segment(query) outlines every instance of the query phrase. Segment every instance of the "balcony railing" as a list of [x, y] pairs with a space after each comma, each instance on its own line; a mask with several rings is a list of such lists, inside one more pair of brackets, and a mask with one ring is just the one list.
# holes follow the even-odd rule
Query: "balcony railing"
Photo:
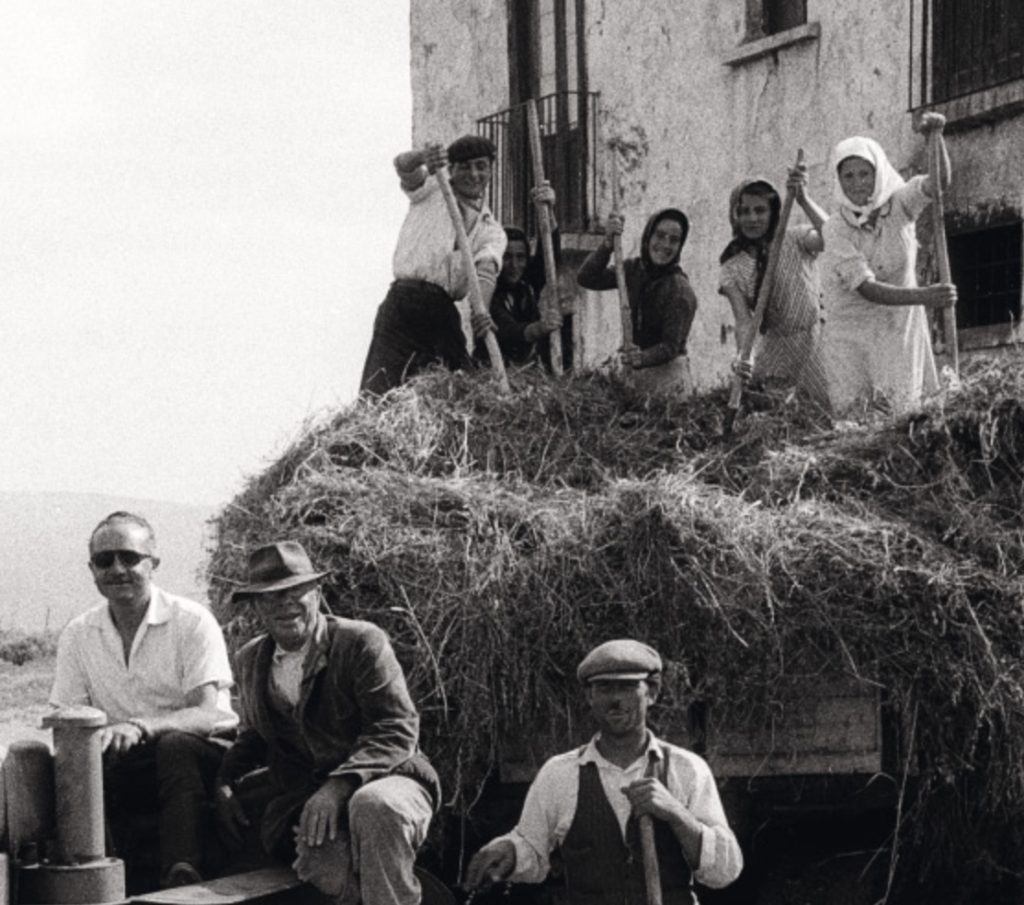
[[[599, 95], [595, 93], [561, 92], [537, 99], [537, 106], [545, 175], [556, 191], [556, 216], [562, 232], [585, 232], [591, 228], [596, 207], [596, 132]], [[504, 225], [520, 227], [533, 235], [536, 231], [529, 191], [533, 184], [532, 168], [525, 105], [518, 105], [477, 120], [477, 132], [491, 139], [497, 147], [497, 157], [488, 201], [495, 215]]]
[[1019, 0], [911, 0], [910, 107], [915, 108], [948, 101], [1024, 78], [1024, 3]]

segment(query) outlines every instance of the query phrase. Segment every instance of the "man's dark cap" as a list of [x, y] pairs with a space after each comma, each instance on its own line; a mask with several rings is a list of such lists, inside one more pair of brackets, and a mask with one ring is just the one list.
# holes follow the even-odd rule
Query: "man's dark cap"
[[259, 547], [250, 554], [248, 564], [248, 582], [233, 592], [232, 600], [236, 602], [254, 595], [282, 590], [304, 584], [319, 581], [330, 572], [314, 570], [308, 555], [301, 544], [295, 541], [281, 541]]
[[630, 639], [617, 639], [603, 643], [588, 653], [578, 667], [577, 676], [580, 682], [585, 684], [596, 680], [633, 680], [648, 679], [662, 671], [662, 661], [660, 655], [649, 645]]
[[494, 160], [496, 156], [496, 147], [488, 138], [482, 136], [467, 134], [455, 140], [447, 149], [447, 156], [450, 163], [463, 162], [484, 157]]

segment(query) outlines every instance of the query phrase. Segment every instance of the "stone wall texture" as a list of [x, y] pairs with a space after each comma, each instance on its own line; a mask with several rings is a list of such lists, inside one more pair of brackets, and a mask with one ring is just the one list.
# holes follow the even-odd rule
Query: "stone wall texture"
[[[647, 214], [667, 205], [680, 206], [691, 218], [690, 238], [681, 258], [701, 305], [688, 345], [692, 369], [699, 387], [723, 382], [735, 351], [728, 303], [717, 292], [718, 256], [730, 236], [726, 205], [731, 187], [746, 175], [761, 174], [781, 186], [798, 149], [803, 147], [810, 170], [812, 195], [827, 211], [835, 208], [827, 158], [836, 141], [859, 133], [877, 138], [904, 176], [925, 169], [924, 143], [909, 112], [912, 35], [908, 5], [890, 0], [808, 0], [808, 22], [820, 26], [820, 35], [729, 66], [724, 59], [740, 47], [747, 33], [747, 0], [588, 0], [585, 25], [590, 90], [600, 92], [598, 213], [610, 209], [609, 143], [620, 146], [619, 174], [627, 223], [623, 248], [634, 255]], [[414, 140], [418, 143], [435, 136], [441, 140], [472, 129], [476, 119], [508, 106], [507, 14], [505, 0], [411, 0]], [[955, 175], [946, 206], [958, 222], [981, 223], [993, 212], [1020, 211], [1024, 192], [1024, 115], [1019, 114], [947, 136]], [[619, 322], [614, 293], [584, 293], [586, 363], [595, 364], [613, 354], [619, 342]], [[792, 223], [804, 217], [797, 207]]]

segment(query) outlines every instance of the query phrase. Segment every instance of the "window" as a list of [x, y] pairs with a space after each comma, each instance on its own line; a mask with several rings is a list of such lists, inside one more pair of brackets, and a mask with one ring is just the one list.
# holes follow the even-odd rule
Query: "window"
[[531, 97], [536, 98], [562, 92], [587, 91], [583, 40], [584, 0], [508, 0], [509, 46], [511, 101], [513, 105]]
[[1009, 324], [1020, 320], [1021, 314], [1022, 274], [1022, 247], [1024, 240], [1021, 221], [953, 235], [948, 238], [952, 279], [958, 289], [957, 320], [959, 329]]
[[751, 40], [785, 31], [807, 23], [807, 0], [747, 0], [747, 39]]
[[563, 231], [581, 232], [588, 229], [596, 195], [595, 163], [596, 95], [588, 93], [584, 38], [585, 0], [507, 0], [510, 108], [478, 120], [478, 131], [496, 142], [499, 156], [489, 199], [494, 214], [506, 224], [531, 229], [533, 220], [527, 194], [533, 182], [525, 117], [522, 102], [535, 99], [541, 128], [545, 175], [557, 190], [557, 219]]
[[1019, 0], [923, 0], [920, 11], [920, 66], [921, 104], [938, 103], [993, 88], [1024, 77], [1024, 4]]
[[821, 32], [820, 23], [807, 21], [807, 0], [746, 0], [746, 32], [739, 46], [724, 55], [722, 62], [732, 67], [741, 66], [786, 48], [818, 40]]

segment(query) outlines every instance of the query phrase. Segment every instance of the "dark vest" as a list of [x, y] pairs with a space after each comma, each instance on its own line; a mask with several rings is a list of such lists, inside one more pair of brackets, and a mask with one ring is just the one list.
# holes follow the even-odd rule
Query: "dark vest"
[[[647, 901], [639, 827], [635, 814], [628, 818], [624, 842], [619, 823], [602, 787], [597, 765], [591, 762], [581, 765], [579, 772], [578, 802], [573, 821], [559, 850], [564, 868], [567, 905], [646, 905]], [[692, 891], [692, 873], [684, 857], [678, 840], [666, 822], [654, 818], [653, 823], [664, 905], [694, 905], [696, 899]]]

